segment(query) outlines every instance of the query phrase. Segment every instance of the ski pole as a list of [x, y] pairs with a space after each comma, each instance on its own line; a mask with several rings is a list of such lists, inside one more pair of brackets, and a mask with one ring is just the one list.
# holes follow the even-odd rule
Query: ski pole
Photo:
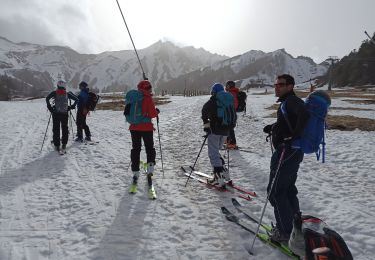
[[46, 136], [50, 122], [51, 116], [52, 118], [52, 114], [51, 112], [49, 118], [48, 122], [44, 136], [41, 148], [40, 152], [41, 150], [42, 152], [42, 148], [43, 148]]
[[205, 137], [199, 152], [195, 160], [194, 164], [191, 169], [190, 173], [186, 182], [185, 187], [186, 187], [193, 171], [195, 168], [195, 166], [200, 155], [203, 148], [208, 137], [208, 134], [203, 137]]
[[[70, 118], [70, 125], [72, 132], [72, 138], [74, 141], [74, 131], [72, 121], [72, 114], [70, 109], [69, 108], [70, 115], [69, 120]], [[69, 99], [69, 102], [71, 108], [71, 99]]]
[[161, 141], [159, 127], [159, 118], [157, 115], [156, 120], [157, 118], [157, 123], [158, 137], [159, 143], [160, 153], [162, 166], [163, 178], [164, 180], [164, 172], [163, 161], [162, 150]]
[[127, 25], [126, 21], [121, 8], [119, 4], [118, 0], [116, 0], [118, 7], [122, 17], [128, 33], [134, 49], [136, 55], [142, 71], [143, 75], [143, 79], [146, 80], [147, 80], [147, 78], [144, 71], [142, 64], [140, 59], [136, 48], [133, 40], [129, 29]]
[[249, 251], [250, 254], [253, 255], [253, 252], [252, 252], [254, 244], [259, 232], [260, 226], [262, 225], [262, 221], [265, 211], [270, 195], [272, 191], [273, 187], [281, 166], [285, 153], [285, 146], [283, 146], [281, 154], [279, 160], [276, 172], [271, 184], [269, 192], [267, 193], [267, 197], [266, 201], [262, 210], [262, 213], [257, 227], [256, 232], [253, 239], [251, 247]]

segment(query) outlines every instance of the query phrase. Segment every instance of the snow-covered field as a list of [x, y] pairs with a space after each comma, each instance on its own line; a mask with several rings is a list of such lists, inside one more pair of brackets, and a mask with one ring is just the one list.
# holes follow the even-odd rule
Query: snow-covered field
[[[157, 131], [155, 131], [155, 144], [158, 160], [155, 176], [155, 187], [158, 193], [158, 200], [150, 201], [147, 197], [145, 177], [141, 179], [139, 193], [129, 196], [127, 189], [131, 181], [131, 173], [128, 169], [131, 145], [130, 135], [121, 112], [107, 111], [96, 111], [87, 119], [95, 140], [101, 141], [96, 146], [73, 143], [70, 135], [66, 156], [61, 156], [53, 151], [50, 143], [52, 133], [50, 124], [43, 152], [40, 150], [49, 115], [46, 109], [44, 100], [16, 102], [0, 102], [0, 260], [89, 259], [101, 260], [124, 259], [287, 259], [284, 255], [258, 241], [255, 244], [255, 256], [250, 256], [246, 250], [253, 239], [252, 235], [226, 220], [219, 209], [223, 205], [236, 212], [231, 203], [232, 194], [216, 192], [193, 180], [184, 188], [186, 179], [179, 170], [180, 165], [189, 165], [193, 163], [203, 140], [202, 123], [200, 117], [201, 108], [208, 96], [198, 97], [171, 97], [172, 102], [160, 107], [160, 131], [165, 175], [162, 174]], [[306, 156], [301, 166], [297, 183], [302, 212], [322, 217], [329, 225], [343, 236], [356, 259], [373, 259], [375, 252], [375, 132], [345, 132], [330, 130], [327, 134], [327, 163], [317, 162], [314, 155]], [[234, 151], [230, 153], [231, 173], [234, 181], [257, 192], [259, 197], [252, 202], [240, 201], [258, 216], [265, 200], [265, 192], [269, 172], [270, 148], [262, 131], [264, 125], [275, 120], [264, 117], [272, 112], [264, 108], [273, 104], [276, 99], [273, 95], [249, 95], [247, 116], [240, 116], [236, 133], [239, 145], [252, 152]], [[211, 171], [205, 147], [197, 165], [198, 169], [207, 172]], [[272, 207], [268, 205], [264, 221], [273, 221]], [[333, 106], [358, 106], [334, 99]], [[362, 116], [374, 119], [374, 113], [366, 111]], [[344, 110], [335, 112], [350, 114], [354, 111]], [[375, 109], [375, 105], [369, 105], [365, 108]], [[356, 117], [361, 112], [355, 111]]]

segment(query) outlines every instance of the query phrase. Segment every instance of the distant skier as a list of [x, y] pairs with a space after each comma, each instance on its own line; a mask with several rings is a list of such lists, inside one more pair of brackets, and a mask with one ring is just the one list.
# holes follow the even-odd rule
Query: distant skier
[[[66, 83], [60, 79], [57, 83], [57, 89], [53, 91], [46, 97], [46, 101], [48, 110], [52, 113], [53, 125], [53, 143], [56, 151], [58, 151], [62, 154], [65, 153], [69, 134], [68, 123], [68, 117], [69, 119], [68, 111], [75, 108], [78, 99], [75, 95], [70, 92], [66, 92]], [[62, 136], [61, 140], [62, 146], [60, 151], [60, 124], [61, 126]], [[74, 100], [73, 105], [69, 106], [68, 101], [69, 99]], [[51, 105], [50, 100], [53, 99], [53, 105]]]
[[[309, 114], [304, 105], [303, 100], [296, 96], [293, 90], [295, 83], [294, 78], [287, 74], [278, 76], [274, 85], [275, 91], [275, 96], [279, 98], [276, 102], [281, 102], [277, 112], [277, 120], [274, 124], [265, 126], [263, 130], [264, 132], [272, 135], [272, 142], [275, 149], [271, 159], [271, 170], [267, 190], [270, 195], [269, 200], [274, 209], [274, 213], [276, 221], [276, 226], [273, 230], [271, 236], [272, 240], [285, 243], [289, 240], [293, 225], [293, 218], [295, 214], [300, 214], [299, 201], [297, 197], [298, 190], [295, 185], [299, 166], [303, 159], [304, 153], [300, 148], [291, 145], [292, 141], [300, 137], [309, 118]], [[271, 191], [271, 185], [276, 173], [277, 175]]]
[[152, 179], [155, 163], [156, 152], [154, 146], [153, 133], [154, 129], [152, 119], [157, 117], [160, 111], [155, 106], [152, 97], [152, 88], [151, 83], [147, 80], [141, 80], [137, 86], [138, 90], [131, 90], [126, 95], [126, 104], [124, 114], [127, 120], [130, 124], [129, 130], [130, 130], [132, 140], [131, 161], [131, 167], [133, 174], [133, 179], [131, 187], [129, 188], [129, 192], [133, 193], [137, 192], [137, 185], [140, 172], [140, 155], [142, 143], [142, 138], [144, 143], [147, 157], [147, 177], [149, 189], [149, 196], [152, 200], [156, 198], [156, 194], [153, 186]]
[[214, 173], [214, 178], [211, 183], [220, 187], [225, 187], [226, 181], [230, 180], [229, 174], [224, 167], [224, 160], [222, 159], [219, 151], [228, 135], [231, 128], [235, 125], [236, 119], [236, 113], [234, 107], [234, 100], [231, 94], [224, 91], [224, 86], [219, 83], [215, 83], [211, 89], [211, 98], [204, 105], [202, 109], [202, 118], [204, 125], [204, 130], [207, 134], [208, 148], [208, 154]]
[[78, 142], [83, 142], [83, 129], [85, 133], [85, 140], [87, 141], [91, 141], [91, 133], [89, 128], [86, 122], [86, 118], [89, 111], [87, 107], [87, 104], [89, 96], [89, 91], [88, 84], [84, 81], [80, 81], [79, 86], [80, 92], [78, 96], [79, 101], [78, 102], [78, 108], [76, 117], [77, 133], [77, 138], [74, 140]]
[[[239, 90], [240, 89], [236, 88], [235, 83], [234, 81], [227, 81], [225, 88], [225, 90], [231, 94], [233, 96], [234, 100], [234, 107], [237, 112], [238, 104], [238, 100], [237, 96], [239, 92]], [[234, 127], [230, 129], [226, 144], [227, 149], [232, 149], [230, 150], [237, 149], [238, 149], [238, 147], [236, 143], [236, 138], [234, 128], [236, 127]]]

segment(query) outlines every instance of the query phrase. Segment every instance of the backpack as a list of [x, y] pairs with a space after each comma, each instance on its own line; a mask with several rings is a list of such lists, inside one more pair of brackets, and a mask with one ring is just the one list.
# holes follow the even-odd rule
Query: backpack
[[94, 111], [98, 102], [100, 98], [101, 97], [93, 92], [89, 92], [88, 95], [87, 103], [86, 104], [86, 108], [90, 111]]
[[233, 128], [236, 124], [237, 116], [234, 107], [234, 98], [230, 93], [222, 91], [223, 92], [220, 92], [216, 93], [216, 102], [217, 110], [218, 126]]
[[247, 95], [244, 91], [240, 91], [237, 93], [238, 105], [236, 112], [241, 112], [246, 111], [246, 103]]
[[54, 100], [54, 104], [55, 110], [57, 113], [67, 113], [68, 111], [68, 95], [65, 89], [58, 89], [54, 92], [56, 93]]
[[[295, 215], [293, 223], [293, 230], [289, 242], [289, 246], [293, 252], [307, 260], [321, 259], [334, 260], [352, 260], [353, 258], [349, 249], [342, 237], [328, 226], [325, 222], [318, 218], [307, 215]], [[324, 253], [316, 258], [314, 253], [316, 248], [321, 248], [326, 247], [328, 252]]]
[[126, 121], [131, 124], [149, 123], [151, 122], [151, 118], [142, 115], [142, 111], [143, 93], [140, 91], [133, 89], [135, 90], [132, 90], [128, 91], [125, 97], [125, 105], [124, 114], [126, 118]]
[[[327, 115], [328, 109], [331, 103], [329, 95], [325, 91], [319, 90], [313, 92], [309, 94], [304, 103], [305, 106], [310, 116], [302, 134], [301, 138], [297, 139], [292, 142], [292, 147], [296, 147], [300, 148], [306, 154], [316, 153], [317, 159], [318, 161], [322, 151], [322, 162], [325, 163], [325, 134], [326, 122], [325, 120]], [[281, 105], [281, 110], [283, 115], [286, 120], [289, 127], [291, 130], [291, 126], [287, 117], [286, 106], [287, 99]], [[319, 146], [322, 145], [322, 148]]]

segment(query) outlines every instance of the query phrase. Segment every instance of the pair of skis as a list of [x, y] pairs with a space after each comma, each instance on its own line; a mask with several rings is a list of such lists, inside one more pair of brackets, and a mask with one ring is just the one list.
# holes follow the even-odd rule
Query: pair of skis
[[[221, 210], [225, 216], [227, 220], [238, 225], [243, 229], [257, 236], [259, 240], [275, 248], [276, 248], [284, 254], [288, 256], [292, 259], [301, 259], [300, 257], [292, 252], [287, 245], [280, 243], [271, 240], [269, 235], [272, 229], [272, 225], [267, 225], [261, 224], [261, 226], [265, 232], [260, 233], [256, 234], [256, 229], [250, 226], [230, 211], [225, 207], [222, 207]], [[252, 213], [247, 210], [234, 198], [232, 198], [232, 202], [235, 208], [240, 212], [245, 215], [248, 219], [257, 224], [259, 224], [259, 219], [251, 214]]]
[[187, 176], [201, 183], [206, 185], [209, 188], [215, 189], [222, 192], [230, 192], [243, 199], [250, 201], [252, 200], [252, 198], [257, 196], [255, 192], [251, 191], [249, 191], [241, 187], [236, 185], [231, 181], [227, 183], [225, 188], [220, 187], [216, 185], [210, 183], [209, 180], [212, 180], [213, 177], [210, 175], [202, 172], [196, 171], [190, 166], [191, 175], [182, 165], [181, 169], [185, 176]]

